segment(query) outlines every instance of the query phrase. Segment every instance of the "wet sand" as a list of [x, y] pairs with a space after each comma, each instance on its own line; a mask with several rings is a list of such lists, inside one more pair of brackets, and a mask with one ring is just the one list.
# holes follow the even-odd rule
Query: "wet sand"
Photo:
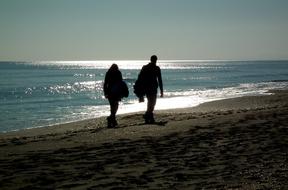
[[153, 125], [145, 125], [142, 117], [143, 113], [125, 114], [118, 117], [119, 128], [107, 130], [105, 118], [100, 118], [56, 126], [5, 133], [0, 133], [0, 189], [141, 189], [288, 189], [288, 91], [273, 91], [274, 95], [237, 98], [206, 103], [194, 108], [161, 111], [157, 111], [155, 115], [157, 123]]

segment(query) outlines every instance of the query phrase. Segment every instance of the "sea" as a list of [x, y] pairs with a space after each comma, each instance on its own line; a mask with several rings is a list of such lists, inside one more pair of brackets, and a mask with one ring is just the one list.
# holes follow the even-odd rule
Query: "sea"
[[[123, 77], [129, 88], [129, 97], [122, 99], [119, 107], [118, 114], [137, 112], [144, 112], [146, 108], [146, 101], [143, 103], [139, 103], [137, 98], [133, 92], [133, 86], [143, 65], [148, 64], [147, 60], [109, 60], [100, 61], [47, 61], [25, 62], [0, 62], [0, 132], [4, 132], [15, 131], [23, 129], [48, 126], [63, 123], [77, 121], [109, 115], [109, 104], [103, 93], [103, 81], [108, 68], [114, 63], [118, 64]], [[164, 87], [164, 98], [157, 98], [156, 110], [191, 107], [210, 101], [245, 96], [268, 95], [270, 90], [277, 89], [287, 89], [288, 85], [288, 61], [283, 60], [279, 61], [251, 61], [207, 60], [159, 60], [157, 63], [161, 68]]]

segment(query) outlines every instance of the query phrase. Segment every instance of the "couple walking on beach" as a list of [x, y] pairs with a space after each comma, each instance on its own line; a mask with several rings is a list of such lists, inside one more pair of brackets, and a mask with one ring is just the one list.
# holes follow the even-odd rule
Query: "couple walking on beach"
[[[143, 66], [139, 74], [134, 86], [134, 92], [139, 99], [139, 103], [144, 101], [144, 95], [147, 99], [147, 109], [145, 115], [143, 116], [146, 124], [151, 124], [155, 122], [153, 113], [157, 98], [157, 92], [158, 86], [160, 89], [160, 97], [163, 97], [163, 85], [162, 80], [161, 71], [160, 67], [156, 65], [158, 59], [156, 55], [152, 55], [150, 59], [150, 63]], [[109, 129], [117, 126], [116, 114], [118, 109], [119, 103], [123, 97], [128, 97], [129, 93], [128, 88], [126, 84], [123, 80], [122, 75], [116, 63], [112, 65], [107, 72], [105, 76], [104, 85], [104, 92], [105, 96], [108, 100], [110, 105], [110, 115], [107, 119]]]

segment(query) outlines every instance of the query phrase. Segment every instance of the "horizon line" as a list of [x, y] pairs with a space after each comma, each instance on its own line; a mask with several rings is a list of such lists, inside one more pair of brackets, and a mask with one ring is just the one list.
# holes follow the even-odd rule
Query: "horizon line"
[[[0, 60], [0, 63], [5, 62], [25, 63], [44, 62], [57, 62], [61, 63], [70, 62], [91, 62], [100, 61], [107, 62], [111, 62], [116, 61], [114, 62], [137, 61], [149, 61], [149, 59], [98, 59], [100, 60], [94, 59], [96, 60]], [[194, 62], [210, 62], [229, 61], [234, 62], [245, 61], [249, 62], [250, 61], [288, 61], [288, 58], [284, 59], [158, 59], [158, 62], [174, 61], [185, 62], [191, 61]]]

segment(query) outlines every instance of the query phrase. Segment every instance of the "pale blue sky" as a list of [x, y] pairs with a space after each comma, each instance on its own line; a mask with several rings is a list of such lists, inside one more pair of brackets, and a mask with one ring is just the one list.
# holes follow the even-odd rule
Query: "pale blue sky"
[[149, 59], [150, 55], [157, 54], [160, 59], [282, 59], [288, 59], [288, 0], [283, 0], [0, 0], [0, 60], [74, 60]]

